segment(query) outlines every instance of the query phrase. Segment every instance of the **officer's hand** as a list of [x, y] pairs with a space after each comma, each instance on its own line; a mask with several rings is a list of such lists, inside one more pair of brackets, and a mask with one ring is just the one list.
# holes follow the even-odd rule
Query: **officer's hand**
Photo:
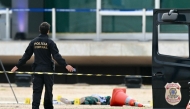
[[66, 68], [69, 72], [73, 72], [74, 68], [70, 65], [67, 65]]
[[17, 66], [14, 66], [11, 71], [12, 72], [14, 72], [18, 69]]

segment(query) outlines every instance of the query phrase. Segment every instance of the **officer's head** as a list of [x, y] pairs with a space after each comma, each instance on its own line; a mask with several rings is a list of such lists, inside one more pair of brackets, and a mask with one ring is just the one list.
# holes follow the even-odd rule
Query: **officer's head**
[[41, 34], [48, 34], [50, 29], [50, 24], [46, 22], [42, 22], [39, 27], [39, 30]]

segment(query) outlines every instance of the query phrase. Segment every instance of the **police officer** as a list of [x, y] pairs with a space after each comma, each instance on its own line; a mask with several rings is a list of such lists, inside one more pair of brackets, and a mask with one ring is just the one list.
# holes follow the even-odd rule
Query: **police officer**
[[[46, 22], [42, 22], [39, 27], [40, 35], [32, 40], [29, 44], [25, 51], [24, 55], [22, 57], [18, 62], [17, 65], [12, 68], [11, 72], [14, 72], [29, 60], [33, 54], [34, 52], [34, 62], [32, 66], [33, 71], [36, 72], [53, 72], [54, 70], [54, 64], [52, 58], [60, 65], [64, 66], [69, 72], [73, 72], [75, 70], [74, 69], [70, 64], [69, 66], [59, 53], [59, 51], [55, 43], [50, 39], [49, 39], [48, 35], [50, 28], [50, 24]], [[34, 74], [32, 79], [33, 85], [33, 96], [32, 109], [39, 109], [39, 108], [43, 86], [45, 85], [44, 105], [44, 108], [47, 109], [53, 109], [52, 99], [53, 97], [52, 91], [53, 89], [53, 75], [48, 75], [44, 74], [40, 75]]]

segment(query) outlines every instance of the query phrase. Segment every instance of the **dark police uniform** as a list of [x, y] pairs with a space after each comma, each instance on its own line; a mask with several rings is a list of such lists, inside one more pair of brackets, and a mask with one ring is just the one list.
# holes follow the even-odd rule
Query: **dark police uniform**
[[[26, 63], [26, 61], [30, 59], [34, 52], [34, 62], [32, 66], [32, 70], [35, 72], [53, 72], [54, 70], [54, 64], [52, 60], [52, 58], [60, 65], [64, 66], [64, 69], [67, 65], [67, 63], [66, 62], [59, 53], [59, 51], [56, 45], [52, 40], [48, 38], [48, 35], [42, 34], [41, 35], [32, 40], [29, 44], [22, 58], [21, 58], [16, 66], [19, 68], [21, 66]], [[45, 85], [45, 89], [44, 104], [45, 109], [53, 109], [52, 99], [53, 97], [52, 91], [53, 89], [53, 75], [46, 75], [44, 74], [40, 75], [34, 74], [32, 79], [33, 85], [33, 96], [32, 109], [39, 109], [40, 101], [43, 88], [43, 85]]]

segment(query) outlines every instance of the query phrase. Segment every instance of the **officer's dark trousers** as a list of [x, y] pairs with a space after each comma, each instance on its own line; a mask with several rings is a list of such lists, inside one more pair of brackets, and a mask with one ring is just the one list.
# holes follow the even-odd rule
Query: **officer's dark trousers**
[[[40, 102], [43, 88], [45, 85], [45, 93], [43, 102], [44, 104], [44, 108], [47, 109], [53, 109], [52, 99], [53, 97], [52, 91], [53, 89], [53, 75], [39, 74], [34, 74], [33, 77], [33, 96], [32, 109], [39, 109]], [[52, 72], [53, 70], [49, 68], [40, 66], [39, 68], [38, 65], [35, 69], [36, 72]]]

